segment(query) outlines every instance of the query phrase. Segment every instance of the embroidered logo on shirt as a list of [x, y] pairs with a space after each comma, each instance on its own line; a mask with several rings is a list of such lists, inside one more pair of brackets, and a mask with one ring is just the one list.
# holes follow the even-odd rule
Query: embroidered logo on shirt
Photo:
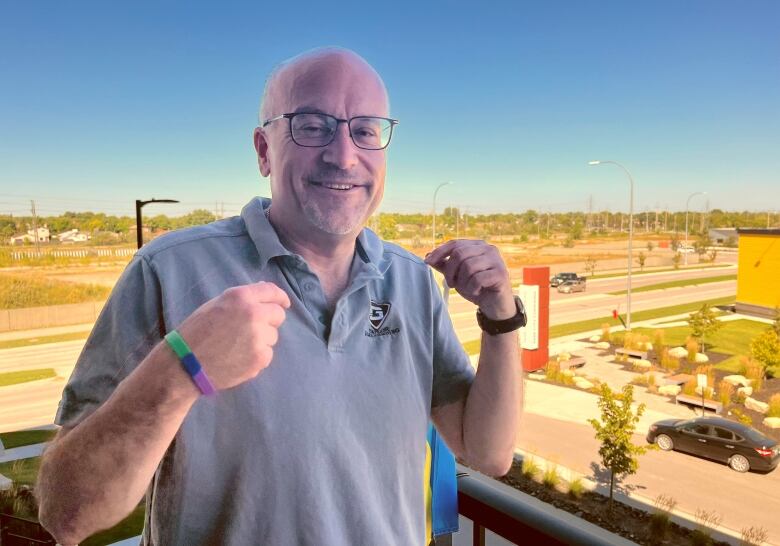
[[400, 328], [395, 328], [383, 327], [392, 306], [389, 302], [382, 303], [371, 301], [370, 300], [369, 321], [371, 329], [364, 332], [364, 335], [368, 337], [374, 337], [397, 334], [400, 330]]
[[389, 313], [391, 307], [391, 303], [378, 303], [370, 300], [369, 322], [374, 330], [379, 330], [385, 321]]

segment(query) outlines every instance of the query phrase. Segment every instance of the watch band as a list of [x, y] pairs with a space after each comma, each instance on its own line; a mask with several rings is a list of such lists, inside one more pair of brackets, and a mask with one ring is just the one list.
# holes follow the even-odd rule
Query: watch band
[[514, 299], [517, 311], [514, 317], [502, 320], [493, 320], [484, 315], [484, 313], [478, 308], [477, 315], [477, 322], [481, 329], [490, 335], [497, 335], [511, 332], [523, 327], [527, 324], [527, 318], [524, 307], [521, 300], [518, 296], [514, 296]]

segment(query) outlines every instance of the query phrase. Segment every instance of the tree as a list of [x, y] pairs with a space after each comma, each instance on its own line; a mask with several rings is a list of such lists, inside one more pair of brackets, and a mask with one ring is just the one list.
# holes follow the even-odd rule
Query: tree
[[639, 465], [637, 457], [647, 452], [648, 446], [639, 446], [632, 443], [632, 438], [637, 424], [645, 410], [645, 404], [639, 404], [635, 412], [632, 407], [633, 399], [633, 385], [625, 385], [621, 393], [614, 393], [606, 383], [601, 383], [599, 399], [597, 403], [601, 413], [600, 420], [592, 419], [587, 420], [596, 431], [595, 438], [601, 442], [599, 450], [603, 466], [610, 470], [609, 501], [609, 509], [612, 509], [614, 485], [615, 478], [636, 473]]
[[597, 266], [597, 262], [592, 255], [588, 255], [585, 262], [584, 267], [585, 271], [592, 277], [594, 274]]
[[679, 235], [675, 232], [670, 241], [670, 248], [676, 253], [679, 248], [681, 243], [680, 242]]
[[673, 254], [672, 260], [674, 267], [674, 269], [679, 269], [680, 264], [681, 260], [681, 255], [680, 253], [675, 251], [674, 256]]
[[704, 233], [698, 237], [694, 243], [694, 249], [698, 256], [699, 262], [701, 262], [704, 255], [708, 252], [709, 248], [712, 244], [712, 242], [708, 234]]
[[640, 251], [637, 258], [640, 268], [640, 270], [643, 270], [646, 260], [647, 256], [643, 253], [645, 252]]
[[772, 326], [776, 334], [780, 337], [780, 307], [776, 307], [775, 310], [775, 318]]
[[652, 252], [653, 248], [654, 250], [654, 245], [652, 241], [648, 241], [646, 247], [647, 245], [647, 248], [648, 252]]
[[719, 330], [723, 326], [722, 322], [718, 320], [716, 315], [710, 305], [705, 303], [696, 313], [691, 313], [687, 322], [691, 328], [693, 337], [700, 341], [703, 352], [705, 349], [705, 339]]
[[774, 370], [780, 367], [780, 338], [772, 327], [757, 336], [751, 342], [751, 355], [757, 360], [763, 363], [766, 367]]

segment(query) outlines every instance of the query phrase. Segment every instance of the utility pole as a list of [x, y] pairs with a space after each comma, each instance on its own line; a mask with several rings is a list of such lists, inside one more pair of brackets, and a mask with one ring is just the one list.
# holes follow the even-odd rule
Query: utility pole
[[593, 206], [593, 194], [589, 195], [588, 206], [588, 216], [586, 221], [586, 225], [588, 229], [591, 229], [591, 221]]
[[34, 238], [36, 250], [36, 254], [40, 254], [39, 236], [38, 232], [37, 217], [36, 211], [35, 204], [34, 200], [31, 200], [31, 210], [33, 221], [33, 228]]

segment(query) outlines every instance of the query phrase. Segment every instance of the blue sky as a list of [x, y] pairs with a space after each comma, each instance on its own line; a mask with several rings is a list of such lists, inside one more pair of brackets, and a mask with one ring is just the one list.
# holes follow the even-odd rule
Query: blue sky
[[512, 2], [422, 2], [328, 3], [287, 2], [274, 6], [266, 2], [3, 2], [0, 12], [0, 213], [24, 214], [33, 198], [44, 215], [75, 209], [132, 215], [135, 198], [177, 198], [182, 206], [160, 205], [144, 211], [178, 213], [223, 201], [225, 212], [236, 213], [251, 196], [269, 194], [269, 184], [258, 175], [251, 139], [264, 79], [275, 63], [319, 45], [340, 45], [358, 51], [383, 75], [391, 95], [392, 115], [401, 121], [391, 145], [384, 211], [430, 211], [433, 189], [443, 181], [456, 183], [439, 192], [439, 206], [452, 204], [472, 213], [526, 210], [585, 210], [591, 195], [594, 209], [627, 210], [628, 186], [624, 173], [612, 165], [588, 167], [588, 159], [613, 159], [629, 167], [637, 183], [635, 210], [684, 209], [687, 195], [698, 190], [709, 194], [691, 201], [694, 210], [708, 206], [730, 210], [780, 210], [780, 2], [693, 0], [686, 1]]

